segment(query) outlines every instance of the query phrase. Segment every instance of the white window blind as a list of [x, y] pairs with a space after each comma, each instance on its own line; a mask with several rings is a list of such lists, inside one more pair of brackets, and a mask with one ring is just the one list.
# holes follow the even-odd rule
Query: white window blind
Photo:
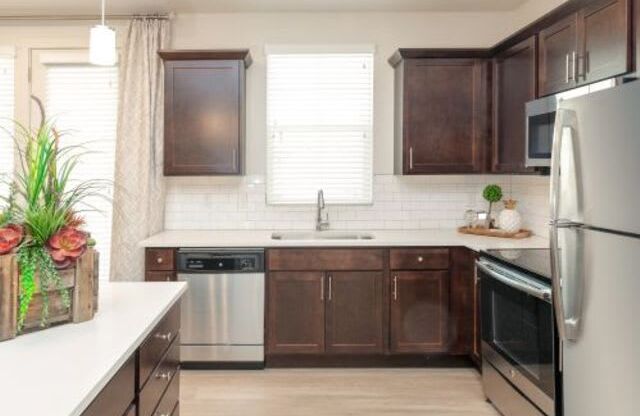
[[[45, 78], [47, 116], [53, 118], [57, 130], [66, 132], [61, 141], [66, 145], [83, 145], [85, 153], [75, 170], [73, 179], [78, 181], [93, 180], [105, 180], [112, 184], [114, 175], [118, 90], [118, 67], [102, 67], [87, 65], [78, 65], [62, 64], [60, 65], [47, 65]], [[97, 242], [96, 248], [100, 254], [100, 279], [109, 279], [112, 213], [111, 192], [110, 186], [108, 192], [103, 192], [108, 199], [93, 197], [85, 202], [96, 210], [82, 212], [86, 220], [86, 228]]]
[[8, 190], [8, 186], [7, 181], [10, 181], [13, 175], [14, 163], [14, 144], [11, 132], [15, 129], [12, 121], [14, 118], [14, 58], [12, 54], [8, 54], [0, 53], [0, 195], [7, 196]]
[[373, 53], [295, 53], [289, 54], [271, 53], [267, 59], [267, 202], [271, 204], [302, 204], [315, 203], [318, 189], [323, 189], [327, 203], [338, 204], [366, 204], [372, 202]]

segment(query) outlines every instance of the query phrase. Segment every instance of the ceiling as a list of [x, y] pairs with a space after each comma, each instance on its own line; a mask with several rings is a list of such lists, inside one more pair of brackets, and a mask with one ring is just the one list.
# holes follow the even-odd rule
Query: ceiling
[[[165, 13], [172, 11], [177, 13], [194, 12], [259, 12], [356, 11], [506, 11], [515, 9], [528, 0], [107, 0], [107, 14]], [[0, 15], [75, 15], [96, 14], [100, 7], [100, 0], [2, 0], [0, 6]]]

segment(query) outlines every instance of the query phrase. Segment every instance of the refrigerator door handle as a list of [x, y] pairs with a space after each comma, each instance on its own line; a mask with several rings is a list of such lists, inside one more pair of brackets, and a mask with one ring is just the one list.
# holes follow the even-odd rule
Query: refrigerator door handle
[[[550, 195], [551, 209], [550, 235], [552, 272], [553, 301], [560, 339], [565, 340], [576, 340], [578, 336], [582, 297], [581, 283], [582, 275], [580, 268], [582, 262], [580, 245], [581, 213], [579, 197], [578, 163], [575, 151], [575, 141], [578, 133], [576, 112], [570, 110], [559, 108], [556, 114], [556, 122], [554, 126], [553, 145], [551, 167], [551, 191]], [[572, 244], [560, 244], [560, 235], [576, 237]]]
[[[566, 341], [577, 341], [580, 333], [580, 327], [582, 315], [583, 291], [583, 278], [584, 274], [582, 268], [583, 261], [582, 238], [583, 224], [568, 222], [560, 222], [550, 228], [552, 284], [553, 294], [552, 298], [560, 339]], [[560, 244], [560, 232], [568, 238], [575, 237], [568, 243]]]
[[575, 147], [576, 138], [578, 134], [577, 117], [575, 111], [559, 108], [556, 113], [556, 121], [554, 127], [551, 166], [551, 173], [550, 203], [551, 209], [550, 216], [552, 224], [559, 222], [579, 222], [582, 218], [582, 213], [580, 201], [580, 186], [578, 176], [578, 162]]

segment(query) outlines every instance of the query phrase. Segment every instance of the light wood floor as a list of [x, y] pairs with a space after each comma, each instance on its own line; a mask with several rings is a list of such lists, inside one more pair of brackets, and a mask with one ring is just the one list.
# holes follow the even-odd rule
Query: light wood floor
[[318, 416], [322, 415], [341, 416], [414, 415], [447, 416], [495, 416], [499, 414], [484, 400], [479, 375], [473, 369], [271, 369], [262, 371], [182, 371], [181, 386], [181, 416]]

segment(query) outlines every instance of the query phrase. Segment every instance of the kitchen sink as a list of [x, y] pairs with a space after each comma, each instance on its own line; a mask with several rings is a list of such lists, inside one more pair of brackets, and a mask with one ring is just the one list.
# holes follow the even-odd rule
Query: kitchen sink
[[312, 232], [292, 232], [272, 233], [271, 239], [276, 240], [371, 240], [375, 238], [373, 234], [366, 233], [348, 232], [326, 231], [318, 231]]

